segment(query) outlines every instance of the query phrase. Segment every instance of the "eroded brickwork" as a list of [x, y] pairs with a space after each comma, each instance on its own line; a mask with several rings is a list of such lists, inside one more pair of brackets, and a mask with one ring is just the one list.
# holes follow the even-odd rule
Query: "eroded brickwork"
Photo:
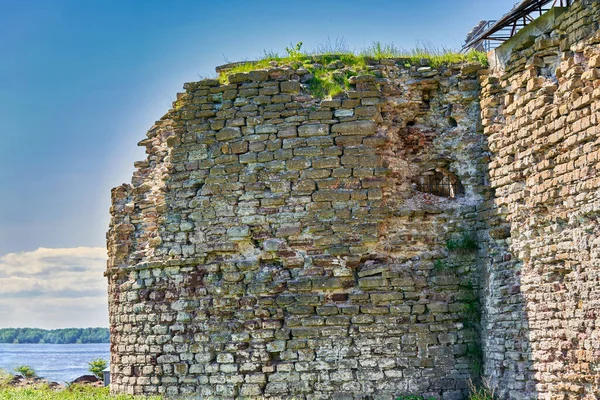
[[[286, 66], [232, 75], [225, 86], [212, 79], [188, 84], [171, 111], [152, 128], [141, 145], [146, 146], [148, 159], [138, 164], [132, 183], [113, 190], [112, 224], [108, 236], [111, 334], [112, 339], [111, 384], [113, 392], [178, 395], [193, 394], [199, 398], [363, 398], [374, 395], [387, 399], [403, 394], [421, 394], [441, 399], [464, 399], [468, 379], [477, 377], [480, 363], [478, 306], [479, 249], [460, 247], [461, 240], [482, 236], [477, 207], [485, 201], [485, 138], [479, 131], [478, 66], [468, 64], [439, 67], [403, 67], [403, 60], [385, 60], [370, 64], [368, 72], [351, 78], [354, 89], [332, 100], [317, 100], [306, 90], [307, 70]], [[450, 184], [441, 196], [425, 193], [436, 178]], [[448, 238], [459, 246], [447, 246]], [[327, 68], [346, 68], [335, 63]]]
[[491, 151], [490, 180], [496, 199], [484, 217], [490, 222], [490, 264], [487, 282], [484, 333], [484, 352], [486, 359], [486, 373], [504, 396], [517, 399], [596, 399], [600, 394], [600, 357], [599, 324], [600, 274], [599, 242], [600, 180], [598, 175], [600, 87], [600, 35], [597, 30], [600, 7], [599, 1], [576, 1], [543, 35], [532, 37], [514, 50], [505, 67], [500, 66], [482, 82], [482, 116]]

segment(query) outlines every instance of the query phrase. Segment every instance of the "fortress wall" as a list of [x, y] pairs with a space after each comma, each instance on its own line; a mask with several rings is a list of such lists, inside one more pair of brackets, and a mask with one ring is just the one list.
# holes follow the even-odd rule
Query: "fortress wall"
[[494, 204], [485, 217], [490, 223], [490, 264], [486, 280], [487, 287], [483, 329], [485, 362], [485, 373], [505, 396], [512, 398], [593, 399], [600, 393], [600, 307], [600, 179], [599, 170], [600, 130], [598, 126], [600, 113], [600, 34], [598, 30], [600, 1], [577, 1], [538, 36], [517, 38], [520, 44], [514, 47], [505, 66], [498, 65], [482, 83], [482, 119], [492, 155], [489, 166], [490, 182], [495, 194]]
[[[203, 398], [263, 397], [270, 398], [362, 398], [371, 394], [386, 398], [412, 392], [445, 399], [464, 399], [468, 379], [479, 376], [481, 353], [479, 342], [479, 296], [481, 256], [477, 238], [487, 236], [478, 216], [487, 195], [485, 185], [485, 137], [479, 132], [479, 66], [467, 64], [436, 68], [404, 66], [405, 60], [381, 60], [349, 80], [353, 89], [329, 101], [312, 98], [305, 84], [310, 77], [305, 65], [285, 66], [231, 75], [226, 85], [212, 79], [186, 84], [173, 109], [152, 128], [141, 144], [147, 148], [148, 160], [139, 162], [131, 184], [114, 189], [111, 226], [108, 235], [109, 259], [108, 270], [112, 350], [111, 391], [116, 392], [179, 395], [192, 393]], [[423, 184], [441, 176], [464, 193], [454, 199], [427, 193]], [[324, 67], [349, 76], [343, 63], [335, 61]]]

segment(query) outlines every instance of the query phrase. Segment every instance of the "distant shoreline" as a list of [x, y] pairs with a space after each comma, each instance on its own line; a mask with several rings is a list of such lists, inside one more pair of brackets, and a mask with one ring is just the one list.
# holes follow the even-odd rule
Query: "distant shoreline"
[[0, 345], [79, 345], [100, 344], [110, 344], [110, 341], [106, 342], [96, 342], [76, 343], [10, 343], [0, 342]]
[[110, 339], [109, 328], [76, 328], [54, 329], [50, 330], [34, 328], [4, 328], [0, 329], [0, 344], [101, 344], [110, 343]]

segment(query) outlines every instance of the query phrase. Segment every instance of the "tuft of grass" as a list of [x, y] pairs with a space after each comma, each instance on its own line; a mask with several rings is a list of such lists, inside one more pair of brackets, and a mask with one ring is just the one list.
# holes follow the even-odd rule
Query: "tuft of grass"
[[400, 59], [399, 64], [409, 67], [417, 65], [421, 65], [421, 60], [426, 60], [427, 64], [432, 67], [437, 68], [443, 65], [466, 62], [480, 63], [483, 67], [488, 65], [487, 54], [483, 52], [471, 51], [467, 53], [462, 53], [443, 47], [438, 47], [427, 43], [419, 45], [412, 49], [404, 49], [398, 48], [392, 43], [373, 42], [372, 45], [362, 50], [361, 54], [366, 57], [372, 58], [377, 60], [384, 59]]
[[341, 72], [329, 70], [322, 68], [311, 70], [314, 77], [309, 83], [309, 87], [312, 94], [317, 98], [334, 97], [350, 89], [351, 87], [349, 80], [350, 77], [356, 75], [356, 72], [349, 70]]
[[402, 51], [398, 48], [392, 43], [384, 43], [377, 41], [375, 41], [368, 47], [362, 50], [361, 53], [363, 56], [372, 58], [377, 60], [384, 59], [399, 58], [407, 55]]
[[121, 395], [112, 396], [109, 392], [109, 388], [80, 385], [75, 384], [66, 389], [60, 390], [54, 390], [46, 385], [34, 387], [8, 387], [0, 388], [0, 398], [10, 400], [147, 400], [161, 400], [162, 398], [158, 396], [150, 397], [143, 396]]
[[397, 396], [396, 400], [435, 400], [435, 398], [431, 397], [425, 398], [424, 396], [418, 395], [403, 395], [398, 397]]
[[446, 241], [446, 247], [449, 251], [456, 252], [473, 252], [479, 249], [478, 241], [474, 233], [466, 231], [461, 231], [455, 236], [451, 238]]
[[322, 43], [318, 43], [316, 48], [312, 53], [322, 55], [329, 54], [346, 54], [353, 55], [353, 52], [349, 48], [343, 36], [337, 36], [334, 42], [329, 36], [326, 41]]
[[264, 57], [263, 55], [262, 59], [271, 59], [271, 60], [275, 59], [279, 59], [281, 58], [279, 54], [271, 49], [269, 50], [263, 49]]

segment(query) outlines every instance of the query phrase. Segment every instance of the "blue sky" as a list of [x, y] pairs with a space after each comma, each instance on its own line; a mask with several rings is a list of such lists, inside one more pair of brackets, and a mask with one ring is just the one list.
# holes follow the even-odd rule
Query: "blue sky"
[[[317, 1], [289, 2], [278, 1], [124, 0], [0, 0], [0, 174], [0, 269], [13, 271], [3, 279], [22, 278], [19, 268], [9, 268], [18, 256], [33, 257], [48, 268], [56, 268], [55, 258], [60, 256], [63, 264], [88, 262], [87, 274], [103, 283], [100, 258], [105, 244], [111, 188], [130, 181], [134, 161], [144, 159], [144, 152], [136, 146], [152, 123], [166, 112], [185, 82], [214, 75], [214, 67], [227, 62], [254, 59], [271, 50], [283, 54], [285, 46], [302, 40], [304, 49], [311, 50], [330, 40], [343, 39], [350, 49], [359, 50], [375, 41], [392, 42], [398, 47], [410, 48], [423, 41], [442, 47], [460, 48], [466, 34], [479, 20], [497, 18], [510, 9], [516, 0], [344, 1]], [[106, 324], [106, 315], [85, 319], [66, 313], [61, 319], [50, 321], [32, 311], [27, 318], [5, 313], [6, 305], [15, 304], [24, 297], [12, 297], [0, 284], [0, 325], [59, 326]], [[47, 300], [65, 299], [64, 294], [33, 285], [25, 293], [45, 294]], [[95, 295], [95, 307], [104, 307], [105, 295]], [[42, 261], [53, 251], [50, 263]]]

